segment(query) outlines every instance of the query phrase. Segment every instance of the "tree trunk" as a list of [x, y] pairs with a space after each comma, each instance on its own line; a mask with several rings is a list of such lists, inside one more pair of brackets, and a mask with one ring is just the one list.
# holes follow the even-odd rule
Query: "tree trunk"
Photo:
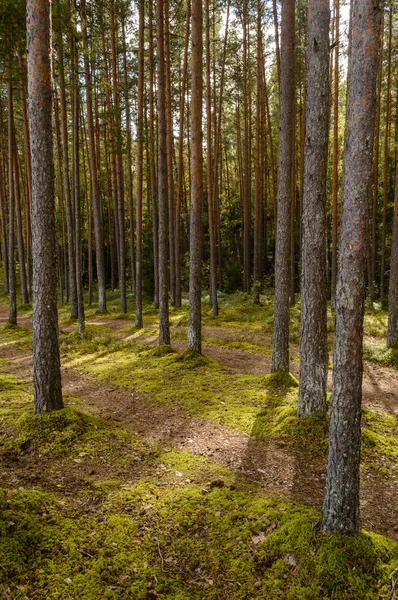
[[[149, 16], [148, 14], [149, 26], [149, 119], [149, 125], [150, 165], [151, 196], [152, 210], [152, 225], [153, 245], [154, 267], [154, 302], [155, 308], [159, 308], [159, 238], [158, 217], [156, 175], [156, 161], [155, 138], [154, 126], [155, 118], [154, 95], [154, 54], [153, 31], [153, 1], [149, 0], [148, 3]], [[179, 257], [179, 244], [176, 248], [176, 253]]]
[[184, 53], [182, 75], [180, 103], [180, 121], [178, 151], [178, 171], [177, 194], [177, 198], [175, 216], [175, 278], [176, 282], [175, 297], [175, 307], [181, 307], [181, 259], [180, 255], [181, 235], [181, 210], [183, 202], [183, 196], [184, 192], [183, 188], [184, 180], [184, 164], [183, 159], [185, 111], [185, 95], [187, 82], [188, 50], [190, 30], [190, 17], [191, 13], [190, 6], [190, 2], [187, 2], [187, 9], [185, 30]]
[[201, 353], [201, 294], [203, 227], [203, 160], [202, 137], [202, 113], [203, 89], [202, 70], [203, 66], [202, 15], [202, 0], [192, 0], [192, 86], [191, 129], [192, 159], [191, 182], [190, 231], [190, 262], [189, 285], [189, 313], [188, 336], [188, 349], [196, 352]]
[[275, 266], [275, 306], [272, 371], [289, 371], [289, 304], [290, 282], [290, 236], [292, 173], [293, 104], [294, 100], [294, 58], [295, 36], [295, 0], [284, 0], [282, 7], [281, 58], [280, 110], [279, 133], [278, 166], [277, 219]]
[[62, 33], [58, 33], [57, 40], [58, 63], [60, 82], [60, 103], [63, 158], [64, 190], [66, 207], [66, 215], [68, 242], [68, 253], [69, 287], [70, 311], [71, 319], [77, 319], [78, 315], [77, 302], [76, 273], [75, 248], [74, 235], [74, 213], [73, 209], [70, 179], [69, 151], [68, 134], [67, 106], [66, 101], [66, 87], [64, 65], [63, 40]]
[[396, 164], [395, 181], [394, 210], [392, 233], [392, 242], [390, 266], [390, 279], [389, 286], [388, 311], [387, 347], [397, 347], [398, 343], [398, 99], [397, 101], [396, 124], [396, 155], [395, 160]]
[[158, 197], [159, 219], [159, 314], [160, 318], [159, 325], [159, 345], [170, 345], [168, 289], [167, 264], [168, 264], [168, 239], [167, 235], [168, 225], [168, 190], [167, 167], [166, 104], [166, 90], [164, 40], [164, 23], [163, 0], [156, 0], [157, 47], [158, 61], [158, 171]]
[[143, 327], [142, 306], [142, 279], [143, 275], [142, 270], [143, 250], [142, 227], [143, 181], [143, 147], [144, 129], [143, 125], [144, 115], [144, 7], [144, 0], [139, 0], [138, 4], [139, 16], [139, 37], [138, 60], [138, 100], [137, 123], [137, 155], [136, 159], [137, 181], [136, 214], [136, 306], [135, 325], [138, 329]]
[[309, 4], [307, 66], [308, 77], [307, 83], [306, 118], [302, 231], [301, 315], [300, 356], [300, 379], [298, 403], [298, 416], [302, 416], [326, 411], [326, 394], [328, 353], [327, 344], [327, 308], [326, 289], [327, 285], [326, 266], [326, 233], [327, 229], [326, 212], [326, 195], [328, 148], [329, 108], [329, 27], [330, 15], [329, 0], [310, 0]]
[[333, 109], [333, 163], [332, 167], [333, 171], [332, 178], [332, 254], [331, 277], [331, 299], [332, 307], [335, 307], [336, 280], [337, 272], [337, 253], [338, 231], [338, 192], [339, 188], [338, 181], [339, 153], [339, 62], [340, 30], [340, 0], [335, 0], [335, 39], [334, 62], [334, 86]]
[[17, 325], [17, 309], [16, 286], [15, 253], [15, 205], [14, 182], [14, 147], [13, 124], [14, 117], [13, 114], [13, 99], [12, 76], [12, 59], [9, 55], [7, 60], [8, 74], [8, 79], [7, 83], [8, 95], [8, 175], [9, 187], [8, 191], [9, 195], [9, 237], [8, 258], [9, 264], [8, 268], [9, 276], [9, 317], [8, 322], [13, 325]]
[[57, 266], [56, 262], [57, 250], [55, 208], [54, 169], [52, 119], [51, 37], [51, 3], [47, 0], [27, 0], [27, 27], [29, 114], [30, 120], [32, 171], [32, 243], [33, 265], [33, 358], [34, 380], [34, 402], [35, 414], [63, 408], [58, 339], [57, 282]]
[[342, 206], [336, 298], [336, 314], [333, 377], [333, 390], [330, 413], [330, 432], [326, 490], [321, 528], [324, 533], [338, 532], [350, 534], [359, 530], [359, 482], [361, 426], [363, 318], [365, 290], [365, 264], [367, 201], [370, 193], [375, 115], [375, 96], [381, 13], [379, 0], [353, 0], [351, 48], [349, 57], [347, 111], [342, 191]]
[[81, 10], [82, 29], [84, 64], [86, 91], [86, 99], [87, 121], [89, 148], [89, 163], [91, 190], [91, 201], [94, 224], [97, 275], [98, 287], [98, 311], [102, 314], [106, 312], [106, 287], [105, 278], [104, 249], [103, 230], [98, 179], [94, 124], [93, 113], [92, 90], [92, 83], [90, 66], [89, 61], [89, 50], [87, 29], [86, 0], [81, 0], [80, 6]]

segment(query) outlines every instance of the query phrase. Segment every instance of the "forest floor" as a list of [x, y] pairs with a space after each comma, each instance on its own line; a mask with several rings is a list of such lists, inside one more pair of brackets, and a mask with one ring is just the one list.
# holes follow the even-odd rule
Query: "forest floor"
[[[321, 536], [317, 529], [324, 490], [327, 443], [327, 416], [296, 419], [299, 307], [291, 309], [292, 376], [270, 376], [273, 305], [267, 298], [259, 308], [248, 297], [224, 297], [216, 320], [204, 303], [204, 357], [195, 357], [186, 352], [187, 308], [171, 310], [172, 348], [157, 348], [157, 311], [149, 304], [144, 311], [144, 330], [134, 328], [131, 314], [121, 317], [114, 302], [106, 316], [87, 310], [87, 337], [79, 337], [65, 307], [60, 308], [60, 341], [65, 409], [49, 416], [32, 417], [31, 308], [22, 306], [17, 328], [7, 326], [7, 306], [0, 304], [0, 489], [0, 597], [13, 600], [126, 598], [217, 599], [391, 598], [392, 582], [389, 576], [398, 565], [398, 353], [385, 348], [386, 313], [368, 310], [365, 320], [365, 358], [362, 460], [361, 471], [361, 511], [363, 531], [359, 536]], [[330, 347], [334, 342], [330, 315]]]

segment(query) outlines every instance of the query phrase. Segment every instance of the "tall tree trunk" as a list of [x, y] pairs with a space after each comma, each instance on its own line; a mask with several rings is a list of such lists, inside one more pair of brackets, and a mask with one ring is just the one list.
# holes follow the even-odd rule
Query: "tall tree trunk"
[[52, 114], [51, 39], [51, 3], [47, 0], [27, 0], [27, 26], [29, 110], [31, 142], [32, 174], [32, 242], [33, 264], [33, 359], [34, 381], [34, 403], [35, 413], [42, 413], [63, 408], [58, 337], [57, 284], [57, 266], [56, 262], [57, 250], [55, 208]]
[[7, 82], [8, 98], [8, 178], [9, 184], [8, 188], [9, 198], [9, 237], [8, 258], [9, 264], [8, 268], [9, 276], [9, 323], [17, 325], [17, 309], [16, 286], [15, 253], [15, 205], [14, 182], [14, 147], [13, 124], [14, 117], [13, 114], [13, 98], [12, 75], [12, 58], [8, 54], [7, 61], [7, 72], [8, 78]]
[[143, 180], [143, 168], [144, 108], [144, 0], [139, 0], [138, 6], [139, 12], [139, 37], [138, 60], [138, 100], [137, 123], [137, 156], [136, 160], [137, 180], [136, 215], [136, 307], [135, 324], [137, 328], [143, 328], [142, 305], [142, 280], [143, 276], [142, 269], [143, 251], [142, 228]]
[[386, 118], [384, 144], [384, 165], [383, 188], [383, 209], [382, 232], [382, 244], [380, 282], [380, 295], [382, 302], [384, 301], [385, 275], [386, 242], [387, 230], [387, 205], [389, 185], [390, 141], [391, 117], [391, 79], [392, 45], [392, 7], [390, 5], [388, 31], [387, 77], [386, 94]]
[[106, 292], [103, 231], [102, 219], [100, 203], [100, 195], [98, 181], [97, 163], [93, 112], [92, 89], [92, 83], [89, 56], [89, 49], [87, 29], [86, 0], [81, 0], [80, 6], [81, 10], [82, 29], [84, 64], [86, 91], [86, 99], [87, 121], [89, 148], [89, 162], [91, 193], [91, 201], [94, 224], [95, 239], [96, 261], [98, 288], [98, 309], [101, 314], [106, 313]]
[[71, 50], [72, 58], [71, 62], [72, 78], [72, 142], [73, 164], [72, 172], [73, 176], [73, 193], [74, 215], [74, 231], [76, 271], [77, 304], [78, 306], [78, 331], [81, 335], [85, 335], [85, 324], [82, 269], [81, 211], [80, 182], [79, 132], [80, 100], [80, 91], [77, 71], [78, 59], [78, 50], [76, 41], [77, 37], [77, 30], [73, 30], [71, 36]]
[[174, 204], [174, 188], [173, 165], [173, 129], [172, 108], [171, 85], [171, 69], [169, 19], [169, 0], [164, 0], [164, 33], [165, 55], [166, 94], [166, 129], [167, 151], [168, 196], [169, 228], [169, 270], [170, 294], [171, 304], [175, 306], [175, 251]]
[[254, 220], [254, 241], [253, 264], [254, 288], [253, 286], [254, 301], [259, 304], [260, 300], [261, 282], [262, 277], [261, 268], [261, 225], [262, 221], [261, 200], [261, 177], [262, 133], [263, 128], [262, 117], [262, 69], [261, 62], [262, 58], [261, 43], [261, 18], [262, 14], [261, 1], [257, 1], [257, 55], [256, 110], [256, 153], [255, 176]]
[[300, 378], [298, 404], [298, 416], [302, 416], [326, 411], [326, 392], [328, 351], [327, 347], [326, 250], [326, 232], [327, 228], [326, 213], [326, 197], [329, 113], [329, 27], [330, 15], [329, 0], [309, 0], [307, 67], [308, 71], [306, 111], [302, 232], [301, 314], [300, 357]]
[[28, 296], [26, 269], [25, 258], [25, 248], [23, 236], [23, 218], [21, 204], [19, 169], [19, 161], [17, 145], [15, 134], [15, 122], [12, 123], [13, 135], [13, 150], [14, 154], [13, 161], [14, 191], [15, 205], [16, 221], [17, 241], [19, 268], [20, 283], [22, 304], [26, 305], [29, 301], [29, 294]]
[[[149, 20], [149, 124], [150, 166], [151, 196], [152, 210], [152, 225], [153, 245], [154, 267], [154, 304], [157, 309], [159, 306], [159, 235], [157, 197], [155, 136], [154, 127], [155, 118], [154, 95], [154, 54], [153, 31], [153, 0], [148, 0]], [[176, 240], [176, 252], [179, 258], [179, 245]]]
[[336, 314], [333, 377], [333, 390], [330, 413], [330, 431], [326, 491], [323, 509], [322, 528], [323, 533], [337, 532], [352, 533], [359, 530], [359, 481], [361, 426], [363, 319], [364, 308], [367, 199], [370, 193], [375, 115], [375, 96], [381, 11], [378, 0], [353, 0], [351, 47], [348, 70], [348, 95], [342, 191], [342, 206], [336, 298]]
[[175, 280], [176, 284], [175, 295], [175, 307], [181, 307], [181, 259], [180, 255], [181, 235], [181, 211], [183, 203], [183, 197], [184, 191], [183, 187], [184, 181], [184, 162], [183, 158], [184, 154], [184, 147], [185, 97], [187, 82], [188, 52], [190, 29], [190, 24], [191, 6], [189, 1], [187, 7], [185, 31], [184, 51], [182, 75], [180, 103], [180, 120], [178, 150], [178, 171], [177, 194], [177, 198], [175, 216]]
[[[372, 241], [371, 264], [371, 286], [370, 293], [372, 304], [376, 298], [377, 289], [377, 279], [376, 275], [377, 259], [377, 219], [378, 205], [379, 183], [379, 160], [380, 138], [380, 124], [381, 104], [382, 86], [383, 64], [383, 46], [384, 38], [381, 34], [379, 45], [378, 76], [377, 90], [376, 113], [374, 148], [373, 181], [372, 210]], [[384, 16], [382, 13], [382, 23], [381, 28], [383, 31]]]
[[244, 276], [243, 287], [245, 292], [250, 292], [251, 259], [250, 259], [251, 253], [251, 167], [250, 162], [251, 148], [250, 129], [248, 72], [249, 68], [248, 61], [248, 39], [249, 35], [248, 18], [248, 0], [244, 0], [243, 5], [243, 85], [244, 126], [243, 187], [243, 236]]
[[334, 61], [334, 83], [333, 112], [333, 148], [332, 201], [332, 253], [331, 276], [331, 299], [332, 307], [335, 307], [336, 280], [337, 270], [337, 253], [338, 231], [338, 192], [339, 188], [338, 181], [339, 153], [339, 62], [340, 30], [340, 0], [334, 0], [335, 8], [335, 38]]
[[74, 215], [71, 190], [70, 177], [68, 130], [67, 108], [66, 97], [66, 87], [64, 63], [63, 40], [61, 31], [57, 37], [58, 66], [60, 81], [60, 103], [63, 158], [64, 192], [65, 196], [67, 232], [68, 238], [68, 254], [69, 288], [70, 310], [71, 319], [77, 319], [78, 315], [77, 302], [76, 271], [75, 251], [74, 230]]
[[115, 145], [114, 149], [115, 161], [116, 189], [117, 192], [116, 219], [118, 230], [118, 236], [117, 240], [119, 252], [119, 287], [121, 311], [123, 314], [127, 312], [126, 287], [125, 260], [125, 237], [124, 214], [124, 184], [121, 145], [121, 124], [118, 77], [116, 40], [117, 36], [117, 28], [115, 8], [115, 0], [110, 0], [110, 20], [111, 42], [112, 68], [112, 83], [113, 97], [114, 119], [114, 141]]
[[395, 162], [396, 164], [395, 179], [394, 212], [392, 232], [392, 242], [390, 266], [390, 279], [389, 286], [388, 311], [387, 347], [396, 347], [398, 344], [398, 96], [397, 98], [396, 125], [396, 151]]
[[278, 21], [277, 4], [277, 0], [273, 0], [273, 17], [274, 21], [275, 41], [276, 56], [277, 72], [278, 86], [280, 90], [281, 84], [281, 57], [279, 39], [279, 26]]
[[210, 21], [209, 0], [205, 1], [205, 17], [206, 21], [205, 32], [206, 54], [206, 110], [207, 140], [207, 189], [208, 211], [209, 230], [210, 246], [210, 299], [213, 317], [217, 316], [218, 312], [217, 291], [217, 265], [216, 242], [216, 229], [214, 203], [213, 172], [213, 150], [212, 127], [212, 101], [211, 78], [210, 30]]
[[163, 0], [156, 0], [157, 47], [158, 63], [158, 93], [157, 97], [158, 103], [158, 198], [159, 220], [159, 334], [159, 345], [170, 345], [169, 311], [167, 266], [168, 262], [168, 239], [167, 235], [168, 225], [168, 185], [167, 172], [166, 97], [165, 55], [164, 50], [164, 9]]
[[275, 264], [275, 308], [272, 371], [289, 371], [289, 304], [290, 282], [290, 240], [292, 160], [293, 116], [294, 88], [294, 58], [295, 36], [295, 0], [284, 0], [282, 7], [281, 54], [280, 116], [279, 127], [278, 174], [277, 222]]
[[203, 84], [202, 76], [203, 62], [203, 49], [202, 32], [203, 26], [202, 0], [192, 0], [192, 87], [191, 130], [192, 158], [191, 185], [190, 230], [190, 257], [188, 346], [189, 350], [201, 353], [202, 334], [201, 329], [201, 294], [203, 227], [203, 160], [202, 137], [202, 118]]
[[125, 92], [126, 133], [127, 157], [127, 179], [129, 206], [130, 228], [130, 257], [131, 267], [132, 289], [135, 293], [136, 287], [135, 251], [134, 244], [134, 213], [133, 190], [132, 152], [131, 125], [129, 89], [126, 43], [125, 22], [122, 22], [123, 62], [123, 72]]

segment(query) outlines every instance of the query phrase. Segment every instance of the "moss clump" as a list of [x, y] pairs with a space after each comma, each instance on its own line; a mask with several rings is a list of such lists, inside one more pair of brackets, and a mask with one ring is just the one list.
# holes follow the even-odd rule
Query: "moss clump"
[[50, 453], [54, 455], [63, 454], [70, 450], [73, 444], [78, 441], [83, 441], [100, 436], [103, 426], [102, 421], [94, 416], [79, 411], [71, 407], [38, 415], [34, 415], [27, 409], [15, 423], [18, 435], [10, 444], [14, 450], [23, 451], [40, 448], [42, 454]]
[[193, 369], [199, 367], [210, 366], [218, 364], [207, 356], [192, 350], [186, 350], [178, 355], [178, 360], [183, 363], [186, 368]]
[[294, 388], [298, 388], [298, 381], [291, 373], [282, 371], [272, 373], [266, 377], [266, 387], [269, 392], [275, 393], [286, 392]]
[[163, 344], [165, 345], [160, 345], [148, 351], [147, 354], [148, 356], [159, 357], [165, 356], [169, 354], [174, 354], [177, 352], [172, 347], [171, 345]]

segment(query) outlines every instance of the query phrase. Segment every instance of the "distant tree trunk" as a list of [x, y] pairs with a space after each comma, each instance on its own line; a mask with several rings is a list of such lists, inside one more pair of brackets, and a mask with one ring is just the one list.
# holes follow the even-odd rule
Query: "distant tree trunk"
[[300, 360], [300, 379], [298, 403], [298, 416], [302, 416], [326, 411], [326, 393], [328, 352], [327, 345], [327, 307], [326, 290], [327, 286], [326, 267], [326, 197], [329, 113], [329, 29], [330, 13], [329, 0], [309, 0], [307, 67], [308, 77], [307, 81], [306, 124], [304, 158], [304, 174], [302, 236], [301, 311]]
[[142, 296], [143, 274], [142, 270], [143, 250], [142, 227], [143, 181], [143, 147], [144, 129], [143, 125], [144, 113], [144, 7], [144, 0], [139, 0], [138, 4], [139, 16], [139, 36], [138, 59], [138, 100], [137, 123], [137, 155], [136, 159], [137, 181], [136, 214], [136, 306], [135, 325], [138, 329], [143, 327], [142, 306]]
[[200, 353], [202, 340], [201, 325], [201, 294], [203, 227], [203, 160], [202, 137], [202, 114], [203, 88], [202, 71], [203, 67], [202, 14], [202, 0], [192, 0], [192, 87], [191, 132], [192, 156], [191, 185], [190, 230], [190, 264], [189, 287], [189, 313], [188, 336], [188, 349]]
[[292, 175], [293, 104], [294, 100], [294, 57], [295, 35], [295, 0], [284, 0], [282, 7], [281, 56], [280, 112], [279, 131], [277, 221], [275, 267], [275, 305], [272, 371], [289, 371], [289, 304], [290, 282], [290, 235]]
[[347, 115], [342, 190], [342, 205], [336, 299], [336, 314], [333, 377], [333, 390], [330, 413], [330, 432], [326, 490], [321, 528], [323, 533], [339, 532], [348, 534], [359, 530], [359, 482], [361, 423], [363, 318], [364, 308], [367, 201], [370, 193], [375, 115], [375, 96], [381, 13], [379, 0], [353, 0], [351, 48], [349, 58], [348, 77]]
[[251, 167], [250, 162], [251, 148], [249, 107], [248, 64], [248, 39], [249, 35], [248, 28], [248, 0], [244, 0], [243, 5], [243, 89], [244, 123], [243, 174], [243, 243], [244, 267], [243, 288], [245, 292], [250, 292], [251, 256]]
[[261, 201], [261, 177], [262, 131], [263, 127], [262, 118], [262, 67], [261, 63], [262, 59], [261, 38], [261, 18], [262, 14], [261, 1], [257, 1], [257, 54], [256, 109], [256, 150], [255, 183], [254, 212], [254, 241], [253, 264], [254, 285], [253, 290], [254, 302], [259, 304], [260, 300], [261, 282], [262, 277], [261, 268], [261, 224], [262, 220]]
[[388, 298], [388, 316], [387, 347], [396, 347], [398, 344], [398, 99], [397, 101], [396, 124], [396, 154], [395, 161], [396, 165], [395, 178], [394, 215], [393, 219], [392, 236], [392, 242], [390, 268], [389, 297]]
[[127, 158], [127, 177], [129, 206], [130, 228], [130, 248], [131, 276], [132, 280], [131, 287], [135, 293], [136, 287], [136, 275], [135, 260], [134, 237], [134, 213], [133, 190], [132, 152], [130, 100], [127, 60], [125, 22], [122, 22], [123, 50], [123, 70], [125, 93], [126, 132]]
[[8, 191], [9, 197], [9, 237], [8, 258], [9, 264], [8, 268], [9, 276], [9, 323], [17, 325], [17, 309], [16, 286], [15, 253], [15, 205], [14, 182], [14, 147], [13, 124], [14, 117], [13, 114], [13, 98], [12, 75], [12, 60], [10, 54], [7, 59], [7, 72], [8, 78], [7, 82], [8, 96], [8, 177], [9, 187]]
[[101, 314], [106, 313], [106, 290], [104, 256], [104, 250], [103, 229], [100, 202], [100, 195], [98, 182], [97, 163], [93, 112], [92, 91], [92, 83], [89, 59], [89, 49], [87, 29], [86, 0], [81, 0], [80, 4], [81, 8], [82, 30], [86, 95], [87, 125], [88, 130], [89, 152], [89, 161], [91, 192], [91, 201], [93, 214], [95, 238], [96, 261], [98, 288], [98, 309]]
[[64, 190], [66, 209], [66, 217], [68, 241], [68, 254], [69, 288], [70, 310], [71, 319], [77, 319], [78, 315], [77, 304], [76, 271], [74, 231], [74, 215], [71, 190], [70, 177], [69, 151], [68, 128], [66, 93], [66, 87], [64, 63], [63, 42], [62, 33], [59, 33], [57, 38], [58, 65], [60, 81], [60, 103], [63, 161]]
[[207, 152], [207, 189], [208, 211], [210, 250], [210, 300], [213, 316], [217, 316], [218, 312], [217, 293], [217, 265], [216, 232], [213, 179], [213, 147], [212, 124], [212, 100], [211, 77], [210, 29], [210, 21], [209, 0], [205, 1], [205, 21], [206, 65], [206, 112]]
[[172, 106], [171, 77], [170, 41], [169, 22], [169, 0], [164, 0], [164, 38], [165, 56], [166, 96], [166, 129], [167, 151], [168, 198], [169, 234], [169, 274], [170, 294], [171, 304], [175, 306], [175, 242], [174, 211], [174, 188], [173, 165], [173, 129]]
[[386, 95], [386, 118], [384, 144], [384, 165], [383, 188], [383, 209], [382, 232], [382, 248], [381, 261], [380, 284], [380, 296], [384, 303], [385, 273], [386, 240], [387, 232], [387, 206], [389, 183], [390, 142], [391, 118], [391, 84], [392, 50], [392, 6], [390, 6], [388, 32], [387, 76]]
[[80, 93], [78, 76], [77, 72], [78, 58], [77, 43], [76, 45], [77, 30], [73, 30], [71, 37], [71, 50], [72, 58], [71, 62], [72, 80], [72, 142], [73, 164], [72, 172], [73, 176], [73, 192], [74, 214], [74, 231], [76, 271], [76, 279], [78, 314], [78, 331], [81, 335], [85, 335], [85, 326], [84, 303], [82, 273], [82, 258], [81, 221], [80, 174], [79, 139]]
[[[155, 118], [154, 95], [154, 54], [153, 31], [153, 0], [148, 0], [149, 40], [149, 131], [150, 163], [151, 196], [152, 210], [152, 226], [153, 246], [154, 268], [154, 302], [155, 308], [159, 308], [159, 237], [157, 197], [156, 164], [155, 136], [154, 127]], [[176, 253], [179, 257], [179, 243], [176, 247]]]
[[178, 151], [178, 171], [177, 194], [177, 198], [175, 216], [175, 275], [176, 280], [175, 301], [175, 307], [181, 307], [181, 259], [180, 255], [181, 249], [181, 210], [183, 203], [184, 165], [183, 154], [184, 145], [185, 101], [185, 97], [187, 81], [188, 52], [190, 29], [190, 17], [191, 13], [190, 6], [190, 2], [187, 2], [187, 9], [185, 31], [184, 51], [181, 88], [180, 105], [180, 121]]
[[337, 254], [338, 232], [338, 192], [339, 188], [338, 181], [339, 153], [339, 62], [340, 30], [340, 0], [334, 0], [335, 6], [335, 38], [334, 61], [334, 83], [333, 112], [333, 158], [332, 193], [332, 254], [331, 277], [331, 298], [332, 308], [335, 304], [336, 281], [337, 269]]
[[33, 264], [33, 339], [34, 403], [35, 413], [42, 413], [63, 408], [58, 339], [57, 284], [57, 266], [56, 262], [57, 250], [55, 208], [52, 114], [51, 41], [51, 5], [49, 0], [27, 0], [27, 26], [29, 109], [31, 142], [32, 174], [32, 242]]
[[117, 63], [117, 29], [115, 5], [115, 0], [110, 0], [110, 21], [111, 43], [113, 104], [114, 112], [114, 149], [115, 169], [117, 200], [115, 207], [118, 232], [117, 240], [119, 255], [119, 286], [121, 311], [124, 315], [127, 311], [126, 286], [125, 259], [125, 249], [124, 198], [124, 186], [123, 169], [121, 147], [121, 125], [119, 93], [119, 81]]
[[168, 294], [168, 278], [167, 274], [168, 254], [168, 239], [167, 235], [168, 211], [168, 190], [167, 167], [166, 104], [166, 88], [165, 65], [164, 42], [164, 21], [163, 0], [156, 0], [157, 47], [158, 63], [158, 179], [159, 236], [159, 345], [165, 345], [170, 344], [169, 309]]
[[19, 267], [20, 283], [22, 304], [26, 305], [29, 301], [29, 298], [27, 286], [27, 282], [25, 258], [25, 249], [23, 235], [23, 227], [22, 218], [23, 220], [21, 205], [20, 187], [19, 168], [18, 170], [19, 161], [16, 137], [15, 136], [15, 125], [13, 122], [13, 148], [14, 156], [13, 160], [14, 178], [14, 192], [16, 219], [17, 241]]
[[[378, 204], [379, 182], [379, 160], [380, 138], [380, 124], [381, 102], [382, 86], [383, 64], [383, 35], [381, 35], [379, 45], [378, 75], [377, 90], [376, 113], [374, 148], [373, 181], [372, 210], [372, 240], [371, 263], [371, 284], [370, 295], [372, 304], [375, 301], [377, 293], [376, 269], [377, 265], [377, 220]], [[383, 31], [384, 16], [382, 14], [382, 23], [381, 28]]]

